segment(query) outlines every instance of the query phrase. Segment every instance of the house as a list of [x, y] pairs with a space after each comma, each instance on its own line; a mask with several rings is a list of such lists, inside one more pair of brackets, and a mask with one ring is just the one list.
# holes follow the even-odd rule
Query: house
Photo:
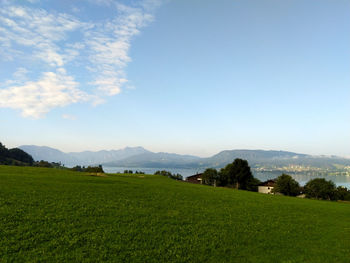
[[202, 184], [202, 178], [201, 178], [203, 174], [201, 173], [200, 173], [187, 177], [185, 181], [190, 183], [201, 184]]
[[271, 194], [275, 194], [272, 191], [272, 190], [274, 187], [276, 183], [276, 182], [275, 178], [274, 180], [269, 180], [262, 183], [258, 185], [258, 192], [260, 193]]

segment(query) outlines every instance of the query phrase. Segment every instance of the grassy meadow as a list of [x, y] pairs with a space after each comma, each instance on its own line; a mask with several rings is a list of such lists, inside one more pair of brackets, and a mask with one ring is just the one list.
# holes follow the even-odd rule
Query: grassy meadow
[[293, 198], [191, 184], [153, 175], [109, 175], [105, 177], [90, 176], [83, 173], [54, 169], [23, 167], [0, 166], [0, 262], [290, 262], [350, 262], [350, 204]]

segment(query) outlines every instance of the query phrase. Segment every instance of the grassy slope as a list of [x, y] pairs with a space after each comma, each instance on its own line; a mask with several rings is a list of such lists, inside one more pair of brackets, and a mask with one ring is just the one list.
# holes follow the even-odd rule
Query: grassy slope
[[235, 190], [194, 185], [155, 176], [124, 176], [94, 177], [76, 173], [52, 169], [12, 167], [0, 166], [0, 262], [15, 261], [49, 262], [77, 261], [96, 262], [100, 261], [121, 262], [350, 262], [350, 208], [349, 204], [274, 196]]

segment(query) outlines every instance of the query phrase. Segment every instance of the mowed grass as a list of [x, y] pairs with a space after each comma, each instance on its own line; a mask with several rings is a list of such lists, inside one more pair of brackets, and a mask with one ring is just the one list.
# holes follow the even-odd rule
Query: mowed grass
[[142, 176], [113, 175], [106, 177], [96, 177], [81, 173], [53, 169], [0, 166], [0, 262], [183, 262], [350, 262], [350, 205], [345, 203], [299, 199], [280, 196], [274, 196], [222, 188], [216, 188], [175, 181], [164, 177], [148, 175]]

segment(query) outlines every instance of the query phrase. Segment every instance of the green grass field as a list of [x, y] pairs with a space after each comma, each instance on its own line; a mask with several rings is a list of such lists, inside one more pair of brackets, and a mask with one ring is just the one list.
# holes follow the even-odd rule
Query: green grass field
[[96, 177], [77, 172], [40, 168], [0, 166], [0, 262], [166, 262], [350, 262], [350, 204], [274, 196], [222, 188], [216, 188], [180, 182], [159, 176], [113, 175], [106, 177]]

